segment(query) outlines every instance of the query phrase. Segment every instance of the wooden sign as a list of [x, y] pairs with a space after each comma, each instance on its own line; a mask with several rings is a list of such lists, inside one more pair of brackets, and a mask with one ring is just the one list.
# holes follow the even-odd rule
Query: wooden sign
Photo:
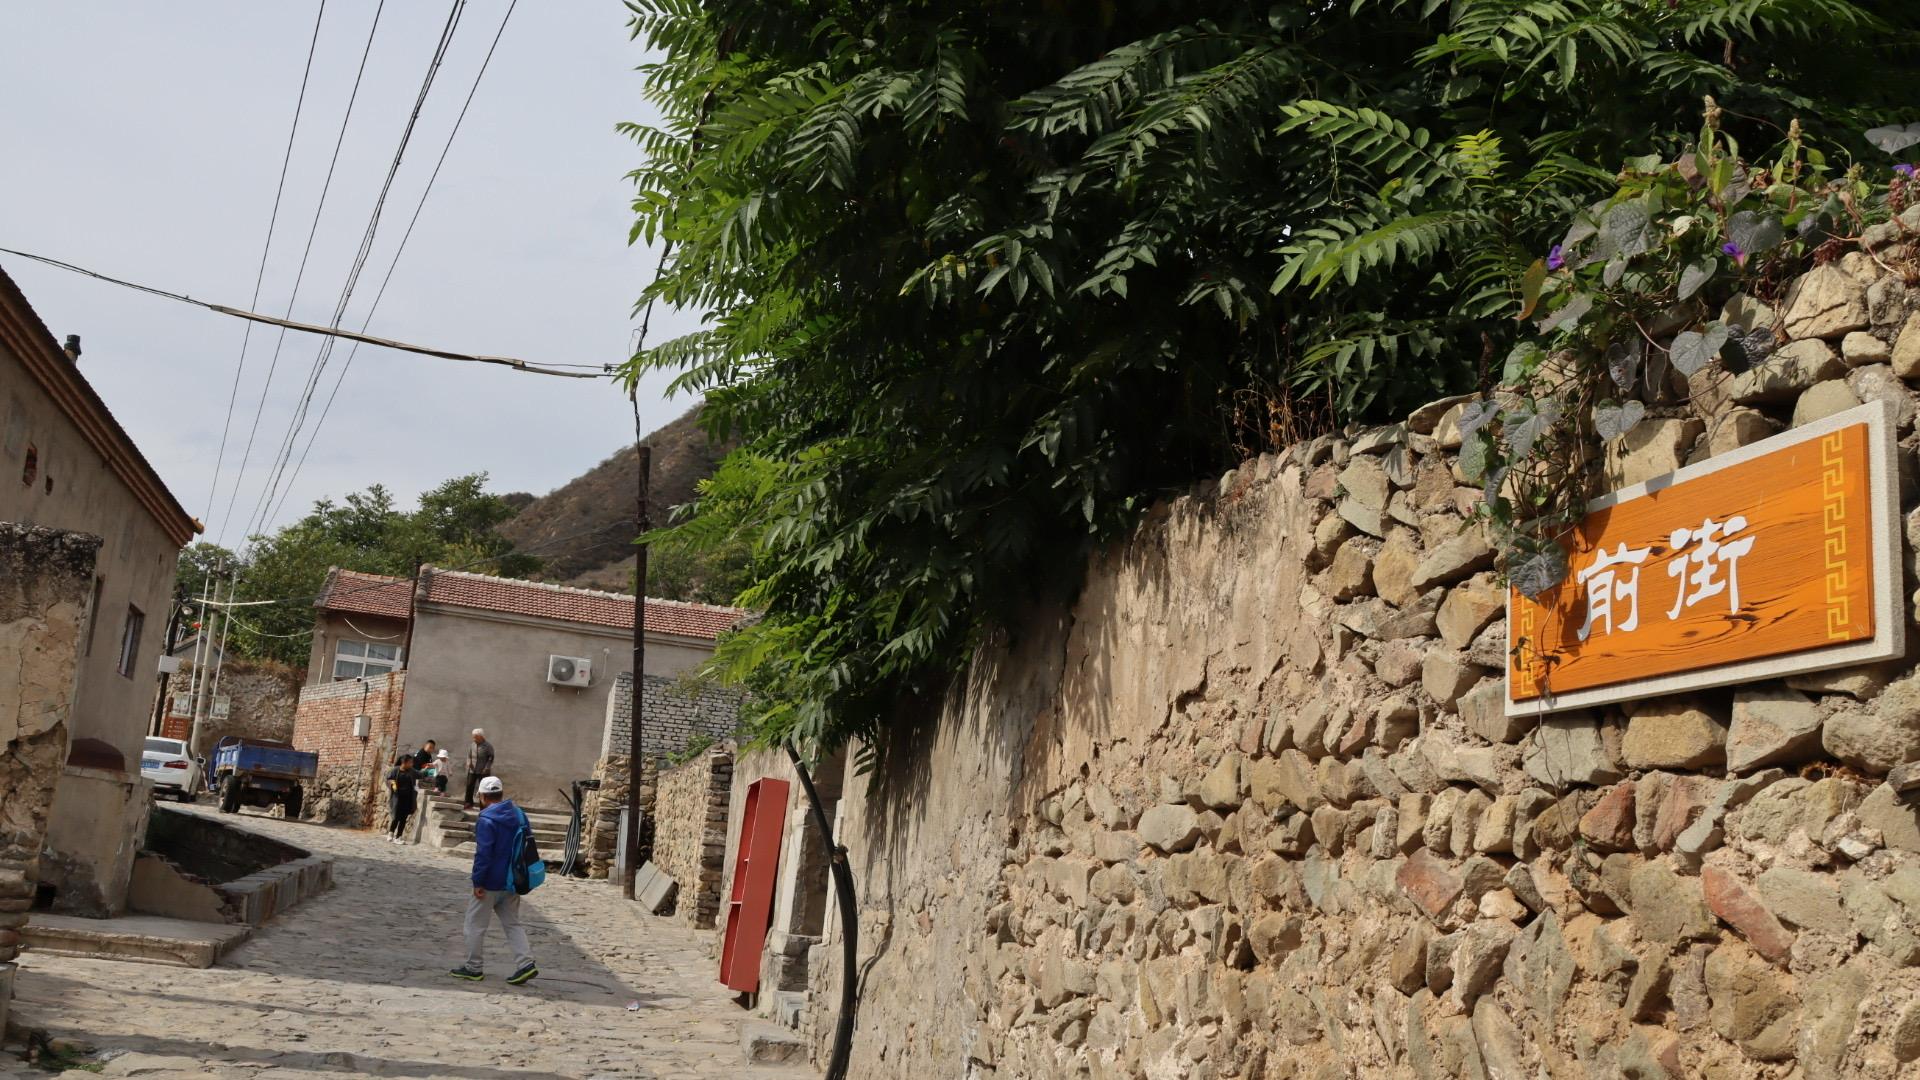
[[1880, 660], [1902, 654], [1906, 619], [1900, 596], [1897, 474], [1892, 406], [1876, 401], [1598, 499], [1568, 539], [1569, 577], [1534, 600], [1509, 592], [1508, 712], [1548, 712]]

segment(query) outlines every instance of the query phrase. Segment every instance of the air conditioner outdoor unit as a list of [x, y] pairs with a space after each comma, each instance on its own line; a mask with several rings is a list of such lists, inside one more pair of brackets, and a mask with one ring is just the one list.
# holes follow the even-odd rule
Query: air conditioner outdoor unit
[[591, 685], [591, 660], [586, 658], [550, 655], [548, 665], [547, 682], [555, 686], [582, 688]]

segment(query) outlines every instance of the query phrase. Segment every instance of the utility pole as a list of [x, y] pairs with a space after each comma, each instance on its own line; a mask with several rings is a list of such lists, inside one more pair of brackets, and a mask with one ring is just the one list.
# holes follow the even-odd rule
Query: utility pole
[[200, 703], [206, 664], [205, 659], [210, 653], [208, 646], [209, 617], [208, 604], [219, 572], [217, 568], [203, 580], [203, 589], [199, 602], [199, 617], [196, 627], [193, 677], [190, 684], [189, 713], [192, 720], [188, 741], [188, 748], [190, 757], [199, 731]]
[[644, 538], [650, 529], [649, 499], [651, 447], [637, 442], [636, 447], [638, 461], [637, 520], [640, 538], [636, 558], [635, 607], [632, 646], [633, 688], [629, 751], [629, 778], [626, 805], [628, 823], [622, 891], [625, 899], [633, 900], [641, 846], [640, 789], [643, 771], [645, 619], [648, 566], [648, 544]]
[[240, 572], [237, 565], [231, 575], [226, 607], [221, 609], [220, 636], [216, 639], [213, 677], [209, 693], [209, 709], [213, 700], [217, 698], [221, 677], [224, 667], [225, 649], [230, 644], [231, 628], [233, 620], [232, 606], [237, 598], [237, 580]]

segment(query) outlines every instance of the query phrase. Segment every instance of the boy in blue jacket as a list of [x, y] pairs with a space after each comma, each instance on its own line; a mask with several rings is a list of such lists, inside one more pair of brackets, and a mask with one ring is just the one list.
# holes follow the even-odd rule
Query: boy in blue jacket
[[539, 974], [531, 954], [527, 935], [519, 920], [520, 896], [513, 891], [508, 878], [515, 838], [523, 816], [517, 807], [504, 797], [502, 781], [493, 775], [481, 779], [476, 789], [482, 808], [475, 826], [475, 851], [471, 878], [472, 892], [465, 918], [464, 930], [467, 955], [465, 963], [449, 972], [454, 977], [475, 982], [483, 978], [482, 950], [490, 914], [497, 916], [517, 966], [507, 980], [510, 985], [524, 984]]

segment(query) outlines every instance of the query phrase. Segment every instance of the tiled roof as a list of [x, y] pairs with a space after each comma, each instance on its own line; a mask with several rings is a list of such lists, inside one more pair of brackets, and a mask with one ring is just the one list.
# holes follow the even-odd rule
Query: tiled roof
[[411, 579], [363, 573], [333, 567], [314, 606], [328, 610], [401, 619], [409, 619], [411, 611], [410, 595], [412, 584]]
[[[548, 618], [623, 629], [632, 628], [635, 602], [634, 596], [453, 571], [436, 570], [428, 566], [421, 571], [426, 590], [422, 602]], [[646, 603], [646, 623], [648, 631], [711, 640], [740, 621], [746, 613], [739, 609], [649, 598]]]

